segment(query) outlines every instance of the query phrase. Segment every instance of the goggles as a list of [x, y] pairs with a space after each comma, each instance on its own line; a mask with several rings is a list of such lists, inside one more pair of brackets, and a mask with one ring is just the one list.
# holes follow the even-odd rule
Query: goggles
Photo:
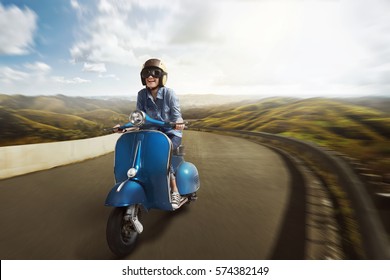
[[144, 79], [149, 78], [147, 77], [152, 76], [154, 78], [160, 78], [166, 73], [161, 70], [162, 69], [156, 68], [146, 68], [141, 71], [141, 77]]

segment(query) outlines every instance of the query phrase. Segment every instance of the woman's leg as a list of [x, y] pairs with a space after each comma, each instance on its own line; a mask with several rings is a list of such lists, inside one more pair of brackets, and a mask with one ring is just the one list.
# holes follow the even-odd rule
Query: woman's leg
[[[172, 195], [172, 204], [174, 208], [180, 207], [179, 206], [181, 200], [181, 196], [180, 195], [177, 187], [176, 180], [172, 164], [170, 166], [170, 184]], [[173, 145], [173, 149], [176, 150], [181, 144], [182, 138], [174, 135], [168, 135], [168, 136], [171, 140]]]

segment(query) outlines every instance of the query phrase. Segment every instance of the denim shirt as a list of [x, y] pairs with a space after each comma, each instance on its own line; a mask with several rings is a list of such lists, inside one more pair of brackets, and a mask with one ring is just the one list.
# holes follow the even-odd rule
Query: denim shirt
[[[153, 119], [160, 120], [166, 122], [179, 122], [183, 121], [180, 108], [179, 102], [173, 90], [169, 88], [165, 87], [160, 87], [157, 93], [156, 101], [154, 101], [153, 97], [149, 90], [146, 87], [138, 92], [137, 103], [137, 109], [143, 111], [147, 114]], [[179, 137], [182, 137], [182, 131], [167, 128], [162, 130], [165, 134], [172, 134]]]

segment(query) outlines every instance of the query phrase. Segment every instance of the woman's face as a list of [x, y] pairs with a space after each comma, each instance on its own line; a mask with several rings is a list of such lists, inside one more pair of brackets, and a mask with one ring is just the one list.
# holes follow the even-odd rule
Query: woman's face
[[153, 88], [151, 89], [158, 87], [159, 83], [159, 78], [154, 78], [154, 77], [150, 75], [150, 76], [146, 78], [146, 86], [149, 88]]

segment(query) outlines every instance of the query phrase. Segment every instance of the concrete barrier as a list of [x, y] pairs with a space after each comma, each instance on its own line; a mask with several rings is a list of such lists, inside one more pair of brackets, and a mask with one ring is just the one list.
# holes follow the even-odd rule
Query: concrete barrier
[[2, 179], [59, 166], [68, 164], [103, 155], [113, 151], [115, 147], [115, 143], [119, 136], [118, 134], [113, 134], [100, 137], [78, 140], [36, 144], [20, 145], [14, 146], [0, 147], [0, 179]]

